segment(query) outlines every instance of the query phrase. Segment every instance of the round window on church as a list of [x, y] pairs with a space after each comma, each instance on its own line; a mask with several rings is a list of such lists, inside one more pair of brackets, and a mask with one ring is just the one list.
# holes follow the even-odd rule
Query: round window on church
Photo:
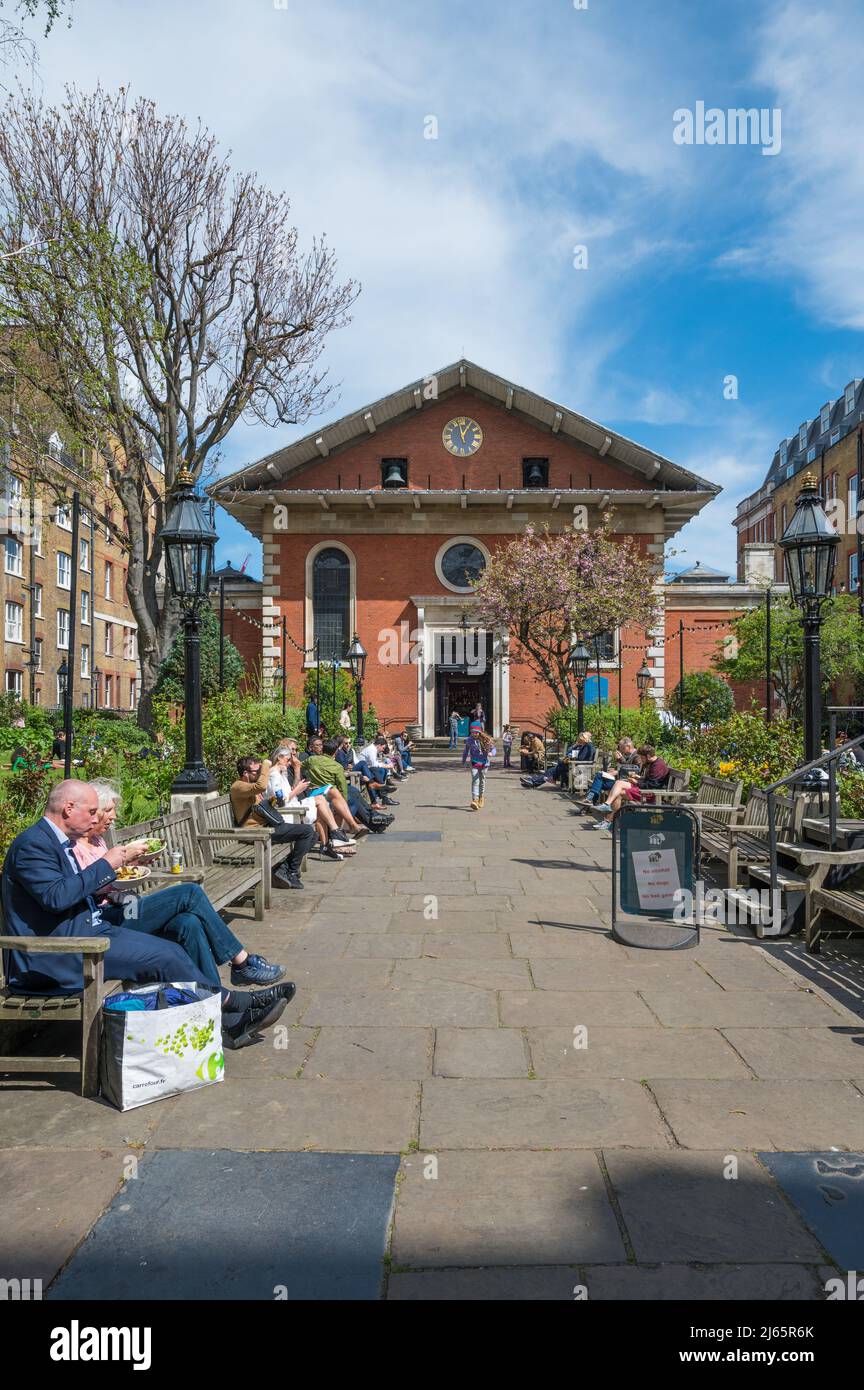
[[440, 557], [440, 575], [448, 586], [457, 590], [468, 591], [484, 571], [486, 564], [486, 557], [477, 545], [467, 542], [459, 542], [449, 546]]

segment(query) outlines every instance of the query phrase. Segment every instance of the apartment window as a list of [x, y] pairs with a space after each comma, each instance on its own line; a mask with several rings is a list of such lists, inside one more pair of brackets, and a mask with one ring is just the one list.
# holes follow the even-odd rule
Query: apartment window
[[113, 685], [114, 679], [111, 674], [106, 674], [104, 678], [104, 702], [106, 708], [113, 708], [114, 699], [113, 694]]
[[838, 442], [840, 437], [840, 428], [836, 428], [831, 432], [830, 439], [830, 445], [832, 446]]
[[68, 610], [62, 609], [57, 609], [57, 647], [61, 650], [68, 650], [69, 644], [69, 623], [70, 615]]
[[112, 577], [113, 567], [110, 562], [106, 562], [105, 567], [105, 598], [111, 601], [112, 595]]
[[837, 496], [837, 486], [838, 476], [836, 470], [826, 477], [826, 501], [836, 500]]
[[816, 451], [815, 446], [811, 446], [807, 453], [807, 462], [811, 462], [815, 459]]
[[36, 638], [34, 641], [33, 655], [35, 659], [35, 669], [38, 673], [43, 671], [43, 638]]
[[105, 622], [105, 635], [104, 654], [107, 656], [113, 656], [113, 624]]
[[48, 451], [50, 456], [58, 461], [61, 457], [63, 449], [63, 442], [59, 434], [55, 432], [50, 437], [48, 441]]
[[80, 674], [82, 678], [88, 678], [90, 673], [90, 647], [86, 644], [82, 644], [81, 651], [81, 657]]
[[81, 601], [81, 619], [82, 625], [90, 625], [90, 593], [86, 590], [82, 590], [80, 595]]
[[5, 604], [5, 642], [23, 643], [23, 605], [15, 602], [7, 600]]
[[113, 511], [108, 510], [106, 514], [105, 537], [106, 541], [111, 542], [113, 537]]
[[615, 661], [617, 648], [616, 639], [616, 634], [614, 630], [605, 631], [591, 643], [590, 647], [592, 658], [595, 662], [598, 654], [601, 661]]
[[11, 693], [21, 699], [23, 690], [22, 672], [13, 670], [7, 670], [6, 675], [5, 688], [7, 693]]
[[20, 509], [23, 498], [23, 489], [21, 480], [14, 474], [6, 472], [5, 491], [6, 500], [10, 508], [16, 509]]
[[847, 521], [852, 522], [857, 518], [858, 510], [858, 475], [855, 473], [848, 478], [847, 485]]
[[55, 518], [57, 526], [63, 529], [71, 532], [72, 528], [72, 519], [71, 508], [67, 503], [58, 504]]
[[67, 590], [71, 588], [71, 556], [63, 552], [58, 552], [57, 559], [57, 583], [59, 588]]
[[43, 615], [42, 609], [43, 587], [41, 584], [35, 584], [33, 592], [34, 612], [34, 616], [41, 619]]
[[784, 440], [780, 445], [779, 453], [780, 459], [780, 466], [785, 467], [787, 463], [788, 453], [788, 448], [787, 441]]
[[92, 529], [92, 514], [90, 510], [82, 507], [80, 511], [80, 525], [88, 529]]
[[83, 571], [90, 572], [90, 553], [91, 555], [90, 540], [82, 538], [79, 543], [80, 551], [80, 567]]
[[136, 639], [137, 635], [135, 629], [124, 629], [123, 644], [124, 649], [123, 654], [124, 660], [133, 661], [137, 658], [137, 646]]
[[130, 710], [135, 710], [137, 707], [137, 682], [136, 678], [130, 678], [130, 699], [129, 706]]
[[820, 433], [824, 434], [828, 431], [830, 420], [830, 405], [825, 405], [820, 412]]
[[807, 444], [807, 437], [809, 426], [809, 422], [801, 426], [799, 430], [799, 451], [803, 452], [806, 448]]
[[855, 386], [853, 382], [845, 389], [844, 396], [844, 414], [849, 415], [854, 408], [855, 390]]
[[37, 557], [42, 557], [43, 553], [42, 546], [42, 524], [41, 519], [37, 520], [34, 519], [32, 531], [34, 551]]
[[61, 679], [59, 675], [56, 676], [56, 706], [62, 708], [63, 706], [64, 694]]
[[858, 586], [858, 555], [856, 551], [849, 555], [848, 576], [848, 589], [850, 593], [857, 592]]
[[7, 536], [5, 540], [5, 573], [21, 577], [23, 574], [23, 544], [13, 537]]

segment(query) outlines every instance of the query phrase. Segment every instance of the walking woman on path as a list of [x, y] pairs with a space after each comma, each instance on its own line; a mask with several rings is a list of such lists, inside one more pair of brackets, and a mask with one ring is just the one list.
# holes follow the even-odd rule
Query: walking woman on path
[[469, 734], [464, 747], [462, 761], [463, 766], [470, 762], [472, 778], [472, 799], [470, 809], [475, 812], [484, 806], [484, 799], [486, 772], [492, 757], [497, 753], [491, 736], [484, 732], [480, 722], [471, 722]]

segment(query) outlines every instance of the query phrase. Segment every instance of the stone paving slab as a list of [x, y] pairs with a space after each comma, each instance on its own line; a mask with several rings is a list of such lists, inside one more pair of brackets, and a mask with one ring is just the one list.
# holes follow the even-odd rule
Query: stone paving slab
[[[278, 1295], [289, 1300], [367, 1300], [380, 1298], [382, 1269], [397, 1163], [396, 1157], [379, 1155], [200, 1153], [160, 1152], [146, 1157], [137, 1180], [128, 1184], [96, 1227], [48, 1296], [58, 1301], [119, 1299], [137, 1302], [158, 1299], [180, 1302], [272, 1300]], [[219, 1239], [213, 1239], [213, 1211], [219, 1212]]]
[[433, 1029], [401, 1027], [395, 1047], [393, 1029], [369, 1027], [364, 1028], [326, 1027], [319, 1030], [313, 1053], [303, 1073], [304, 1079], [328, 1078], [341, 1080], [371, 1078], [420, 1079], [430, 1074], [433, 1046]]
[[745, 1028], [831, 1026], [846, 1020], [846, 1010], [829, 1006], [814, 994], [801, 990], [786, 991], [742, 990], [700, 991], [698, 995], [675, 990], [646, 987], [641, 990], [642, 996], [664, 1026], [680, 1028], [707, 1027], [731, 1028], [737, 1026]]
[[315, 1080], [260, 1081], [228, 1080], [220, 1085], [184, 1095], [160, 1123], [151, 1145], [158, 1149], [213, 1149], [286, 1151], [311, 1149], [347, 1152], [399, 1152], [416, 1136], [418, 1088], [415, 1082]]
[[399, 936], [394, 933], [385, 932], [376, 935], [363, 933], [358, 933], [350, 937], [348, 946], [345, 952], [346, 959], [398, 959], [419, 957], [422, 952], [422, 938], [407, 935]]
[[467, 932], [462, 934], [448, 937], [441, 934], [431, 934], [423, 939], [423, 956], [437, 960], [465, 960], [476, 961], [501, 960], [512, 960], [509, 939], [505, 933], [496, 933]]
[[530, 988], [531, 982], [527, 961], [511, 959], [441, 959], [425, 956], [421, 959], [400, 961], [395, 965], [392, 981], [394, 988], [412, 988], [418, 985], [458, 983], [493, 991]]
[[778, 1264], [728, 1265], [705, 1265], [668, 1264], [655, 1267], [619, 1266], [593, 1267], [584, 1272], [589, 1301], [715, 1301], [719, 1302], [804, 1301], [821, 1301], [825, 1299], [824, 1282], [814, 1267]]
[[146, 1143], [172, 1101], [160, 1101], [123, 1114], [105, 1102], [84, 1098], [76, 1093], [77, 1077], [71, 1074], [58, 1085], [43, 1085], [21, 1077], [15, 1082], [0, 1084], [0, 1150], [18, 1149], [45, 1150], [119, 1150]]
[[845, 1153], [827, 1152], [822, 1154], [804, 1153], [768, 1153], [760, 1155], [760, 1159], [772, 1174], [840, 1270], [859, 1270], [864, 1268], [864, 1153]]
[[420, 1136], [421, 1148], [594, 1148], [609, 1145], [655, 1146], [666, 1149], [670, 1141], [654, 1100], [638, 1082], [626, 1080], [561, 1081], [447, 1080], [434, 1078], [424, 1084]]
[[522, 1152], [477, 1154], [446, 1151], [437, 1154], [437, 1178], [425, 1177], [428, 1167], [421, 1153], [402, 1160], [403, 1179], [397, 1199], [392, 1254], [394, 1265], [419, 1267], [473, 1265], [566, 1264], [625, 1259], [625, 1251], [596, 1156], [592, 1154]]
[[586, 1029], [585, 1047], [575, 1047], [572, 1028], [528, 1028], [527, 1033], [533, 1069], [537, 1077], [604, 1078], [614, 1077], [651, 1080], [659, 1078], [748, 1078], [751, 1072], [718, 1030], [668, 1030], [660, 1028], [622, 1028], [594, 1025]]
[[438, 917], [429, 917], [423, 909], [424, 904], [409, 911], [395, 913], [390, 918], [387, 930], [399, 934], [415, 932], [426, 933], [441, 933], [447, 936], [452, 936], [462, 932], [471, 933], [496, 933], [499, 929], [493, 912], [481, 909], [476, 912], [468, 912], [458, 908], [451, 909], [441, 905], [444, 900], [439, 900]]
[[857, 1027], [841, 1024], [825, 1028], [809, 1028], [723, 1029], [728, 1041], [741, 1055], [759, 1078], [788, 1080], [828, 1078], [864, 1080], [864, 1023]]
[[720, 992], [721, 987], [694, 962], [684, 959], [667, 960], [661, 953], [653, 953], [645, 961], [633, 962], [625, 958], [581, 961], [537, 958], [530, 951], [527, 955], [535, 985], [538, 989], [559, 991], [640, 989], [674, 987], [697, 995], [701, 991]]
[[388, 1301], [573, 1301], [575, 1289], [581, 1284], [580, 1270], [575, 1267], [550, 1266], [540, 1267], [523, 1266], [519, 1268], [448, 1269], [432, 1272], [397, 1272], [390, 1275], [386, 1296]]
[[793, 1262], [815, 1265], [822, 1261], [820, 1245], [785, 1201], [769, 1174], [750, 1154], [737, 1155], [738, 1179], [724, 1178], [724, 1171], [729, 1171], [727, 1152], [697, 1153], [604, 1150], [604, 1161], [638, 1263], [768, 1264]]
[[864, 1096], [852, 1085], [843, 1081], [770, 1081], [752, 1080], [659, 1080], [653, 1088], [659, 1104], [679, 1144], [688, 1149], [713, 1149], [725, 1144], [730, 1150], [742, 1149], [819, 1150], [839, 1146], [853, 1149], [864, 1145]]
[[503, 1026], [528, 1027], [567, 1025], [572, 1029], [578, 1025], [604, 1024], [615, 1023], [621, 1026], [649, 1027], [657, 1022], [650, 1009], [634, 990], [589, 990], [514, 992], [501, 992], [499, 1009]]
[[314, 995], [303, 1014], [303, 1022], [309, 1026], [385, 1026], [389, 1027], [453, 1025], [471, 1027], [494, 1027], [497, 1023], [496, 997], [493, 993], [459, 984], [350, 993], [324, 992]]
[[289, 1015], [283, 1015], [283, 1023], [261, 1035], [261, 1041], [252, 1046], [226, 1054], [226, 1077], [232, 1081], [243, 1079], [257, 1081], [271, 1078], [289, 1080], [297, 1076], [304, 1066], [315, 1042], [317, 1031], [284, 1019]]
[[457, 1029], [437, 1028], [433, 1069], [436, 1076], [458, 1078], [527, 1078], [529, 1073], [529, 1061], [522, 1030], [499, 1029]]
[[0, 1153], [0, 1278], [40, 1279], [46, 1289], [119, 1189], [124, 1179], [124, 1166], [131, 1153], [66, 1149], [61, 1157], [53, 1150], [6, 1150]]
[[387, 985], [392, 968], [392, 962], [387, 959], [346, 959], [332, 960], [309, 956], [296, 956], [289, 950], [284, 953], [288, 978], [296, 982], [299, 996], [306, 996], [314, 992], [355, 988], [362, 991], [382, 990]]

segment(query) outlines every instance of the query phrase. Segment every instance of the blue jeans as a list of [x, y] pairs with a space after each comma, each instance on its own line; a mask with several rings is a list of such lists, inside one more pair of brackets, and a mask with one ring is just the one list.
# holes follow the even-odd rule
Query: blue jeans
[[134, 930], [167, 938], [181, 945], [197, 968], [210, 983], [220, 988], [218, 966], [234, 958], [244, 948], [213, 907], [203, 889], [198, 884], [184, 884], [141, 896], [127, 906], [137, 911], [124, 920], [124, 925]]
[[458, 729], [451, 725], [450, 728], [450, 742], [449, 746], [451, 750], [456, 749], [458, 745]]
[[359, 774], [368, 793], [370, 801], [373, 805], [380, 804], [381, 796], [381, 791], [371, 786], [371, 782], [386, 782], [386, 776], [382, 777], [373, 775], [373, 771], [365, 761], [361, 760], [354, 764], [353, 770]]
[[604, 781], [607, 785], [607, 790], [614, 782], [614, 776], [598, 772], [595, 776], [586, 794], [586, 798], [591, 798], [599, 794], [604, 788]]

